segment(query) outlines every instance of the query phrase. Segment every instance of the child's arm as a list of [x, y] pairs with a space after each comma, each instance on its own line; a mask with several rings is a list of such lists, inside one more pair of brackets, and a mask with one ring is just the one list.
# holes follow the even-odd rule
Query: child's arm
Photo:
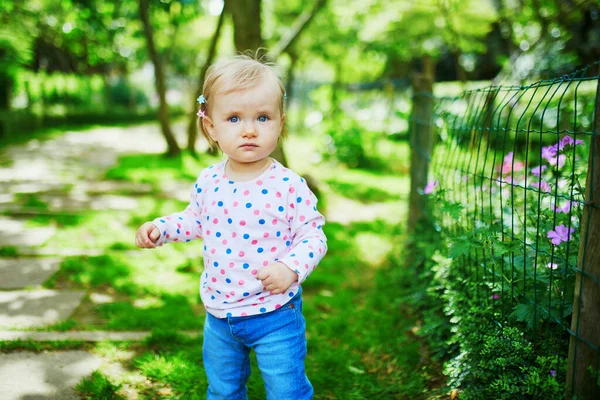
[[[199, 177], [190, 195], [190, 202], [184, 211], [171, 214], [172, 215], [157, 218], [150, 222], [147, 222], [140, 227], [136, 236], [136, 243], [138, 247], [147, 248], [152, 248], [170, 242], [186, 242], [197, 239], [202, 238], [202, 228], [201, 217], [202, 199], [201, 201], [202, 189]], [[149, 245], [145, 239], [149, 239], [151, 242]], [[138, 237], [140, 242], [143, 245], [138, 244]]]
[[323, 215], [318, 212], [316, 207], [317, 203], [317, 199], [307, 186], [305, 181], [304, 180], [292, 185], [288, 198], [287, 216], [291, 226], [291, 250], [283, 257], [279, 261], [298, 274], [298, 282], [302, 283], [316, 267], [327, 251], [326, 237], [322, 228], [325, 223]]

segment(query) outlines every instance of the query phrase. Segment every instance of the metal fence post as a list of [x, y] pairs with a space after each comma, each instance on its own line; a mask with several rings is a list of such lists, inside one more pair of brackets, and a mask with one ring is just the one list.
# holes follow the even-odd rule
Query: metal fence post
[[577, 398], [589, 400], [598, 398], [600, 394], [600, 387], [598, 387], [600, 355], [600, 133], [600, 78], [596, 95], [595, 114], [590, 147], [584, 211], [581, 226], [581, 239], [578, 256], [578, 270], [576, 278], [568, 362], [567, 383], [567, 400], [577, 395]]

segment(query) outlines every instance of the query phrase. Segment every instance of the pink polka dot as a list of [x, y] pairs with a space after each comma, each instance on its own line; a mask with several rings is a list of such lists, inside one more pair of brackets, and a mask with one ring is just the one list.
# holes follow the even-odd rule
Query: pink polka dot
[[301, 215], [303, 216], [300, 216], [299, 220], [302, 222], [305, 221], [305, 216]]
[[266, 203], [268, 204], [265, 204], [265, 206], [267, 209], [271, 208], [271, 204], [270, 203]]
[[267, 266], [268, 265], [268, 261], [264, 261], [263, 264], [263, 266]]
[[213, 221], [214, 224], [218, 224], [219, 220], [216, 218], [214, 218]]
[[249, 315], [245, 312], [242, 312], [241, 315], [242, 316], [246, 316]]
[[233, 268], [235, 264], [232, 262], [229, 263], [229, 268]]
[[239, 203], [236, 201], [234, 201], [233, 206], [233, 207], [237, 207]]
[[280, 304], [276, 304], [275, 307], [275, 309], [278, 309], [282, 306]]
[[288, 236], [286, 235], [284, 235], [283, 239], [284, 241], [287, 240]]
[[313, 222], [312, 225], [314, 227], [318, 226], [317, 225], [316, 222]]
[[212, 203], [213, 207], [216, 203], [216, 200], [215, 199]]
[[190, 236], [189, 235], [191, 234], [190, 231], [186, 231], [186, 235]]
[[246, 224], [247, 223], [243, 220], [241, 220], [240, 223], [241, 226], [245, 226]]
[[291, 202], [290, 206], [293, 210], [295, 207], [296, 206], [292, 203]]
[[262, 180], [258, 180], [256, 183], [258, 184], [256, 185], [262, 185], [263, 183], [263, 181]]
[[224, 214], [228, 215], [226, 214], [228, 214], [228, 209], [224, 209]]
[[273, 219], [272, 222], [273, 225], [276, 225], [278, 221], [277, 219]]
[[311, 201], [310, 200], [306, 200], [306, 204], [309, 205], [311, 204]]
[[264, 297], [260, 297], [262, 298], [259, 298], [259, 301], [263, 302], [264, 301]]
[[239, 254], [240, 257], [244, 257], [245, 256], [245, 252], [244, 251], [240, 251]]
[[243, 280], [239, 280], [238, 283], [240, 286], [244, 285], [245, 281]]
[[211, 250], [211, 254], [215, 254], [216, 253], [216, 249], [214, 248], [212, 249]]
[[227, 244], [227, 240], [225, 238], [222, 242], [223, 245], [226, 245]]
[[213, 277], [212, 280], [213, 283], [218, 281], [217, 280], [217, 279]]
[[266, 231], [263, 235], [264, 238], [268, 238], [269, 237], [269, 233], [267, 232]]
[[259, 242], [256, 240], [252, 240], [251, 244], [252, 242], [252, 245], [255, 245]]
[[220, 272], [223, 276], [225, 274], [225, 270], [223, 269], [221, 269]]
[[276, 247], [272, 247], [271, 250], [271, 252], [276, 252], [277, 248]]
[[291, 187], [289, 189], [289, 193], [294, 193], [295, 192], [295, 188]]
[[232, 238], [236, 238], [237, 234], [238, 233], [234, 232], [232, 234]]
[[275, 176], [273, 175], [268, 178], [272, 179], [275, 179]]
[[250, 191], [249, 190], [245, 190], [244, 192], [244, 196], [245, 194], [246, 196], [250, 194]]
[[260, 211], [259, 213], [259, 210], [254, 210], [254, 215], [259, 215]]
[[279, 192], [277, 192], [276, 195], [277, 198], [281, 198], [282, 194]]
[[259, 271], [255, 269], [251, 271], [252, 275], [256, 275], [258, 272]]
[[206, 233], [206, 235], [210, 235], [210, 230], [207, 230]]

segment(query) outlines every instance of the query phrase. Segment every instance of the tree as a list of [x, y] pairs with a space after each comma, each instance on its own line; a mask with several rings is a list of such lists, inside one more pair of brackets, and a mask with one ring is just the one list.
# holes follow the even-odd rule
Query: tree
[[167, 154], [172, 157], [180, 154], [180, 149], [171, 130], [169, 123], [168, 105], [166, 99], [166, 90], [165, 77], [162, 63], [158, 55], [154, 40], [152, 26], [150, 22], [149, 11], [149, 4], [148, 0], [139, 0], [139, 9], [140, 15], [144, 28], [144, 33], [147, 43], [148, 51], [154, 67], [155, 81], [156, 88], [159, 98], [159, 119], [161, 126], [161, 131], [167, 142], [168, 148]]

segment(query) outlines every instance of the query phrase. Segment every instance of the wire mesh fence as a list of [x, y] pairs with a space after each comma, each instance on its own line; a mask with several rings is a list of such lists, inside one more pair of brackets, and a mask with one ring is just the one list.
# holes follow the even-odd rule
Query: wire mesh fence
[[[456, 205], [453, 213], [438, 213], [437, 221], [453, 238], [454, 265], [468, 284], [463, 287], [483, 309], [487, 309], [494, 325], [518, 324], [540, 346], [535, 350], [544, 355], [556, 354], [565, 359], [569, 357], [569, 346], [582, 346], [590, 352], [583, 362], [577, 360], [577, 350], [571, 349], [567, 381], [570, 386], [587, 385], [586, 392], [599, 397], [600, 320], [590, 329], [589, 314], [582, 329], [581, 312], [600, 307], [600, 282], [599, 265], [585, 265], [590, 254], [600, 253], [600, 243], [590, 241], [590, 214], [599, 212], [586, 178], [594, 175], [594, 144], [598, 144], [598, 63], [568, 75], [523, 86], [495, 86], [464, 92], [459, 97], [435, 99], [433, 118], [437, 139], [431, 162], [431, 174], [444, 192], [447, 200]], [[588, 298], [582, 302], [582, 282], [579, 275], [585, 276]]]

